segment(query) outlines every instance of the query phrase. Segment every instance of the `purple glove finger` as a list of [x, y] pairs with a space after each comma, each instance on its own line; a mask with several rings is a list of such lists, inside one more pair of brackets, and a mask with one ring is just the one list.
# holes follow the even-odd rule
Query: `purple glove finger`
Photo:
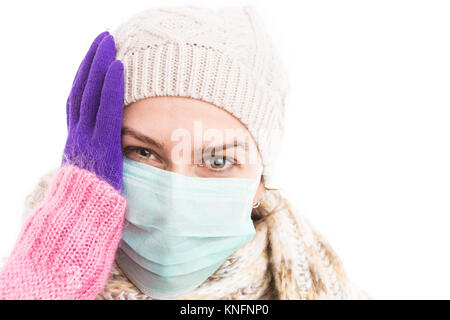
[[122, 138], [120, 133], [122, 124], [123, 112], [124, 81], [123, 77], [124, 69], [122, 62], [119, 60], [114, 60], [111, 64], [106, 74], [102, 90], [100, 105], [97, 112], [94, 136], [100, 139], [111, 137], [111, 133], [114, 133], [120, 139]]
[[89, 73], [88, 79], [84, 89], [81, 104], [79, 126], [84, 130], [88, 130], [92, 131], [94, 128], [97, 110], [100, 103], [100, 93], [102, 89], [104, 79], [109, 66], [115, 58], [115, 44], [112, 35], [108, 35], [102, 39], [95, 54]]
[[70, 94], [67, 100], [66, 106], [67, 118], [67, 124], [68, 128], [74, 125], [78, 122], [79, 118], [81, 100], [84, 87], [86, 83], [91, 65], [99, 44], [105, 36], [109, 35], [108, 30], [99, 34], [95, 39], [91, 45], [86, 55], [83, 60], [78, 69], [72, 85], [72, 89]]
[[101, 94], [100, 103], [97, 114], [94, 133], [93, 134], [92, 140], [96, 141], [98, 147], [96, 151], [99, 155], [99, 151], [104, 152], [103, 157], [105, 160], [98, 165], [103, 168], [98, 168], [97, 171], [102, 171], [108, 182], [119, 191], [122, 187], [122, 179], [123, 165], [121, 145], [121, 131], [123, 114], [124, 80], [123, 78], [124, 68], [120, 59], [112, 62], [106, 74]]

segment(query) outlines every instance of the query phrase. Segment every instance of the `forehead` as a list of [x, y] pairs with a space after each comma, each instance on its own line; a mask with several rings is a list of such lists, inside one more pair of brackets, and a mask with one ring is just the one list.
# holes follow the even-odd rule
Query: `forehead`
[[124, 122], [127, 126], [146, 134], [166, 140], [171, 138], [170, 137], [175, 130], [183, 129], [193, 134], [200, 131], [204, 134], [212, 133], [212, 131], [220, 132], [223, 136], [224, 140], [228, 140], [235, 134], [250, 141], [248, 143], [254, 143], [246, 127], [235, 117], [225, 110], [210, 103], [195, 99], [184, 97], [165, 97], [155, 97], [139, 100], [131, 104], [124, 109]]

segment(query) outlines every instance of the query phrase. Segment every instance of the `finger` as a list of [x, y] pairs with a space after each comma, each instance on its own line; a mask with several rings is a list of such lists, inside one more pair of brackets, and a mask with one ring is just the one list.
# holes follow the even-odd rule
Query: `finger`
[[123, 113], [124, 83], [123, 75], [124, 73], [124, 68], [122, 62], [119, 60], [114, 60], [111, 64], [106, 74], [102, 90], [100, 105], [97, 114], [94, 134], [98, 137], [102, 138], [106, 138], [109, 140], [113, 139], [116, 144], [118, 138], [120, 142]]
[[100, 101], [100, 97], [105, 75], [109, 66], [114, 59], [115, 55], [115, 44], [112, 36], [108, 34], [100, 43], [97, 52], [96, 52], [90, 69], [88, 78], [85, 87], [83, 91], [80, 109], [80, 119], [78, 125], [80, 127], [84, 130], [90, 130], [94, 129], [96, 115]]
[[98, 35], [93, 42], [90, 47], [87, 53], [81, 63], [78, 69], [73, 82], [71, 91], [66, 105], [67, 121], [68, 125], [78, 122], [79, 117], [81, 100], [84, 86], [87, 80], [92, 61], [94, 57], [97, 50], [98, 46], [101, 41], [105, 36], [109, 35], [109, 31], [105, 31]]

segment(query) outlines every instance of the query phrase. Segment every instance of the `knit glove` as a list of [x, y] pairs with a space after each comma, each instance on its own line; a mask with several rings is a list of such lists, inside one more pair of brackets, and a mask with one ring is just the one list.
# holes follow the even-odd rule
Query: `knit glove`
[[62, 164], [71, 164], [95, 173], [98, 177], [106, 181], [120, 192], [122, 188], [122, 179], [123, 163], [121, 145], [121, 125], [123, 114], [123, 98], [124, 94], [123, 65], [120, 60], [114, 60], [116, 51], [113, 37], [107, 31], [102, 33], [95, 39], [77, 72], [66, 104], [68, 135], [63, 155]]
[[120, 138], [123, 90], [123, 67], [120, 61], [114, 61], [115, 47], [113, 39], [108, 32], [103, 32], [95, 39], [77, 72], [70, 95], [67, 101], [67, 121], [69, 133], [64, 152], [63, 164], [52, 181], [42, 202], [26, 220], [11, 254], [0, 271], [0, 300], [7, 299], [94, 299], [101, 291], [107, 281], [121, 237], [126, 206], [126, 199], [120, 193], [122, 182], [122, 161]]

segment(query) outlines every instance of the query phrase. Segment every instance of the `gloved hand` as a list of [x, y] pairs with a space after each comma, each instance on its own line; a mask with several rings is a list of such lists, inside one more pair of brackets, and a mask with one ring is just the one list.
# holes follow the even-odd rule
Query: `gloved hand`
[[120, 193], [122, 182], [121, 123], [123, 112], [123, 66], [121, 61], [115, 60], [115, 45], [112, 36], [107, 32], [103, 32], [94, 40], [78, 70], [67, 103], [67, 116], [68, 134], [62, 161], [62, 167], [53, 178], [43, 199], [26, 220], [11, 254], [0, 272], [0, 299], [93, 299], [100, 293], [108, 278], [121, 237], [126, 206], [126, 198]]
[[117, 190], [121, 193], [122, 185], [122, 173], [123, 169], [121, 143], [121, 127], [123, 115], [123, 102], [124, 90], [123, 65], [120, 60], [114, 60], [116, 51], [113, 37], [106, 30], [95, 39], [83, 60], [74, 79], [71, 91], [66, 103], [68, 135], [63, 154], [62, 164], [71, 164], [90, 171], [113, 186]]

